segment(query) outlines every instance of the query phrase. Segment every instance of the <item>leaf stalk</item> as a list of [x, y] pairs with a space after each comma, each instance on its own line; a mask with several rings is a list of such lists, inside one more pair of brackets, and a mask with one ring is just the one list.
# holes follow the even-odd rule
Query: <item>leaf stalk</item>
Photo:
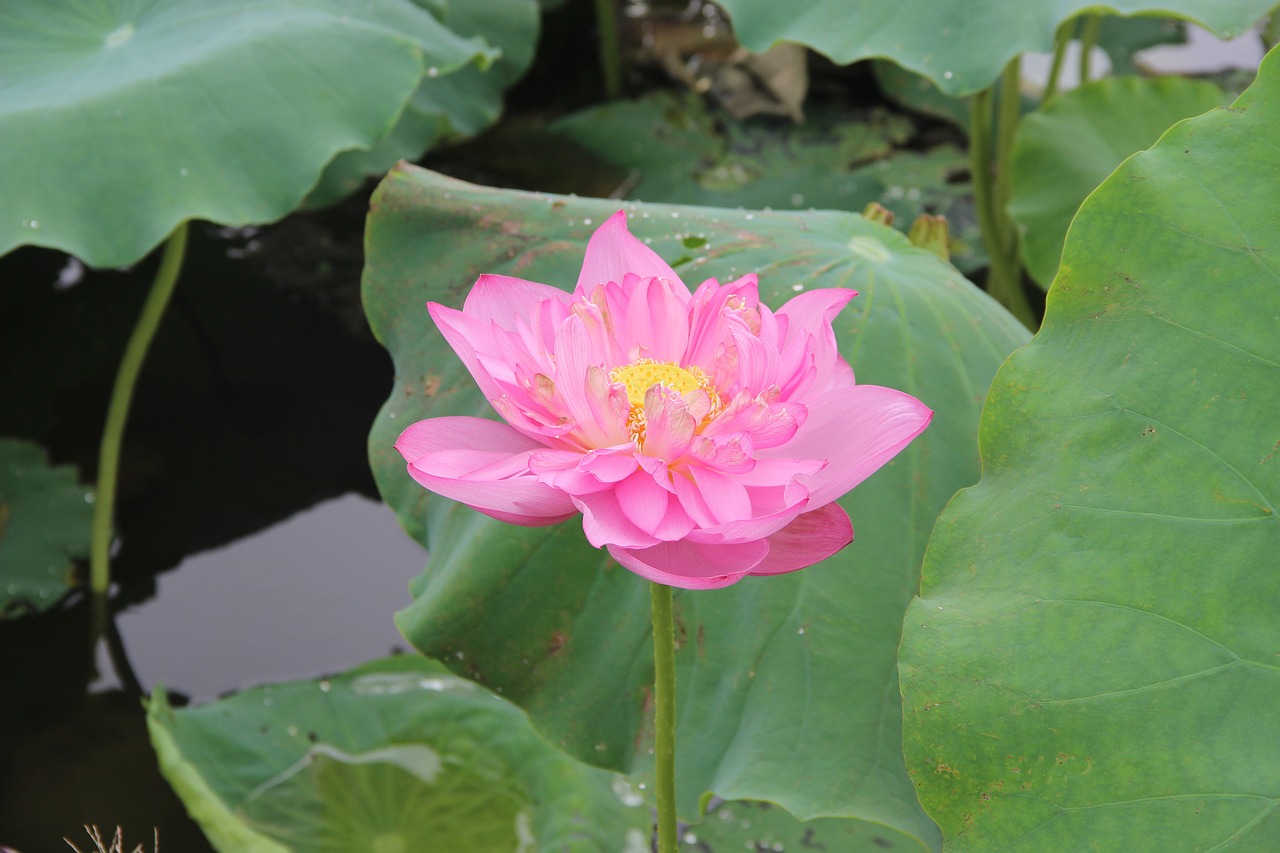
[[605, 93], [609, 100], [620, 97], [622, 86], [622, 62], [616, 0], [595, 0], [596, 16], [600, 42], [600, 61]]
[[122, 443], [132, 397], [142, 365], [175, 287], [186, 250], [188, 231], [188, 224], [184, 222], [177, 226], [167, 239], [159, 267], [122, 357], [113, 388], [100, 445], [96, 496], [91, 532], [90, 569], [90, 590], [96, 596], [106, 595], [110, 580], [110, 551], [113, 518]]
[[1014, 136], [1021, 112], [1019, 58], [1015, 57], [1005, 68], [1000, 81], [1000, 98], [996, 104], [991, 88], [976, 93], [971, 100], [970, 160], [975, 203], [979, 223], [990, 260], [987, 283], [988, 292], [1028, 328], [1035, 329], [1037, 322], [1022, 285], [1020, 245], [1015, 227], [1006, 210], [1010, 192], [1009, 181]]

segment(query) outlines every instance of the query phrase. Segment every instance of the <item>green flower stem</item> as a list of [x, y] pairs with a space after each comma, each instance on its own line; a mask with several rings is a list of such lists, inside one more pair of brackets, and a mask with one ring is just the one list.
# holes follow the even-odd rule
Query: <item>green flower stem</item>
[[996, 159], [995, 178], [997, 193], [996, 213], [1005, 232], [1006, 249], [1016, 255], [1017, 249], [1016, 230], [1006, 211], [1010, 193], [1011, 160], [1015, 133], [1021, 117], [1020, 62], [1016, 57], [1006, 67], [1002, 73], [1000, 95], [996, 120]]
[[999, 231], [995, 223], [991, 163], [992, 148], [991, 141], [991, 112], [992, 90], [988, 88], [973, 94], [970, 104], [970, 166], [976, 212], [985, 243], [993, 258], [999, 251]]
[[90, 568], [90, 588], [95, 595], [104, 595], [109, 585], [109, 552], [121, 447], [132, 395], [142, 364], [175, 286], [185, 253], [188, 229], [185, 221], [173, 231], [166, 242], [160, 265], [135, 327], [129, 339], [116, 376], [100, 447], [98, 476], [91, 537]]
[[1071, 20], [1063, 23], [1058, 29], [1055, 39], [1055, 48], [1047, 81], [1042, 97], [1042, 103], [1046, 103], [1056, 95], [1062, 69], [1064, 64], [1066, 49], [1072, 38], [1075, 28], [1075, 21]]
[[617, 14], [617, 0], [595, 0], [596, 15], [600, 41], [600, 59], [606, 96], [610, 99], [618, 98], [621, 93], [622, 71], [620, 41]]
[[655, 788], [657, 803], [658, 853], [677, 853], [677, 820], [675, 798], [675, 686], [673, 596], [671, 587], [654, 582], [651, 586], [652, 616], [655, 670], [654, 691], [655, 713]]
[[1015, 57], [1006, 68], [1001, 79], [1002, 90], [998, 106], [994, 105], [991, 88], [978, 93], [971, 99], [970, 161], [975, 201], [979, 222], [990, 259], [987, 283], [988, 292], [1029, 328], [1035, 329], [1036, 321], [1022, 286], [1020, 251], [1016, 231], [1005, 210], [1009, 194], [1008, 180], [1014, 131], [1020, 118], [1019, 59]]
[[1085, 17], [1081, 26], [1081, 33], [1080, 37], [1081, 49], [1079, 68], [1080, 85], [1088, 84], [1090, 77], [1091, 54], [1099, 39], [1102, 23], [1102, 16], [1098, 14], [1092, 14]]

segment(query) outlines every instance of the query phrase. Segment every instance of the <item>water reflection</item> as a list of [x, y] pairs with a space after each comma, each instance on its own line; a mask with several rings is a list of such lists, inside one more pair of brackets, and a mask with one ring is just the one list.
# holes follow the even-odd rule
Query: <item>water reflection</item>
[[[251, 684], [302, 678], [336, 672], [407, 646], [392, 622], [394, 611], [409, 604], [408, 581], [422, 569], [426, 552], [403, 533], [388, 507], [357, 494], [348, 494], [303, 511], [270, 528], [222, 547], [186, 558], [175, 571], [157, 578], [157, 596], [117, 614], [116, 623], [132, 668], [145, 690], [160, 682], [200, 703]], [[104, 648], [99, 647], [95, 691], [120, 685]]]

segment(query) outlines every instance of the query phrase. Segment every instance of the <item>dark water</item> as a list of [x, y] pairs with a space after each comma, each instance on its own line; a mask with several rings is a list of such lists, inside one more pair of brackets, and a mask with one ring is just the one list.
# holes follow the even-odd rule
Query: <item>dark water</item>
[[[0, 622], [0, 843], [26, 853], [69, 849], [63, 835], [86, 851], [94, 848], [81, 825], [98, 824], [107, 837], [122, 825], [127, 851], [159, 831], [161, 850], [195, 853], [211, 850], [156, 770], [138, 693], [158, 685], [200, 703], [253, 683], [331, 673], [404, 647], [391, 616], [409, 601], [406, 582], [421, 569], [425, 553], [402, 533], [389, 509], [377, 502], [364, 448], [367, 431], [393, 380], [390, 359], [367, 331], [359, 303], [363, 197], [318, 214], [301, 214], [262, 231], [234, 232], [197, 223], [181, 281], [139, 381], [123, 451], [112, 602], [115, 648], [92, 644], [89, 605], [74, 597], [49, 614]], [[41, 443], [57, 464], [74, 464], [88, 483], [96, 473], [97, 445], [114, 370], [153, 273], [154, 258], [131, 271], [86, 271], [59, 253], [25, 248], [0, 260], [0, 433]]]

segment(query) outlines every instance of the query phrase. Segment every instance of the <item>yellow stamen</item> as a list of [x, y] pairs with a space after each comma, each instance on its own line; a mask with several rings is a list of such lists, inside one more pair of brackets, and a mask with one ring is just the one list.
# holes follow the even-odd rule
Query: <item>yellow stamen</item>
[[646, 393], [652, 386], [660, 384], [670, 388], [682, 395], [701, 388], [708, 389], [709, 383], [704, 373], [695, 366], [688, 370], [670, 362], [662, 363], [647, 359], [642, 359], [632, 364], [613, 370], [610, 377], [615, 382], [622, 383], [626, 388], [628, 399], [632, 406], [643, 407]]
[[722, 403], [707, 374], [695, 365], [683, 368], [672, 362], [658, 362], [652, 359], [645, 358], [626, 366], [613, 369], [609, 375], [610, 381], [624, 385], [631, 406], [627, 421], [627, 427], [633, 441], [642, 447], [646, 436], [647, 418], [644, 406], [646, 392], [655, 385], [662, 385], [675, 391], [682, 396], [698, 390], [706, 392], [709, 408], [702, 416], [699, 431], [716, 414], [722, 409]]

